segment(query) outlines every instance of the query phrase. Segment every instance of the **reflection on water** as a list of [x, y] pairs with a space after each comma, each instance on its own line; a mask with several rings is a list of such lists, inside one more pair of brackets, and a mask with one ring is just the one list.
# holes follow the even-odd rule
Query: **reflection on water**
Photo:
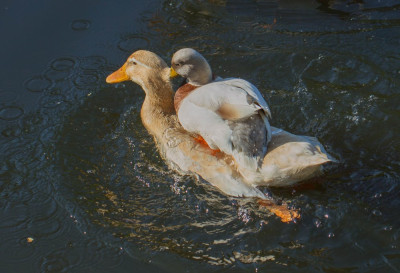
[[[276, 197], [284, 200], [300, 210], [303, 219], [294, 224], [285, 224], [251, 200], [227, 197], [200, 179], [190, 176], [182, 176], [168, 169], [159, 155], [151, 138], [141, 124], [139, 114], [144, 95], [138, 86], [131, 83], [106, 86], [104, 77], [117, 66], [121, 60], [110, 61], [106, 56], [73, 57], [63, 56], [51, 61], [45, 69], [25, 81], [24, 89], [38, 95], [38, 110], [28, 114], [11, 93], [2, 92], [0, 106], [2, 157], [0, 168], [0, 199], [3, 215], [0, 228], [7, 232], [14, 230], [12, 236], [0, 238], [1, 245], [8, 250], [11, 264], [32, 263], [43, 272], [82, 272], [95, 267], [99, 272], [121, 266], [126, 256], [176, 272], [188, 270], [192, 272], [217, 271], [363, 272], [367, 271], [396, 272], [400, 271], [398, 202], [400, 165], [399, 154], [399, 89], [400, 59], [399, 8], [394, 1], [355, 1], [349, 4], [338, 1], [270, 1], [165, 1], [157, 12], [146, 13], [142, 19], [149, 27], [139, 33], [124, 33], [111, 49], [127, 55], [140, 47], [158, 52], [167, 62], [175, 50], [182, 47], [193, 47], [205, 54], [217, 75], [242, 77], [256, 84], [269, 102], [273, 115], [272, 124], [294, 133], [316, 136], [342, 163], [329, 169], [324, 176], [293, 188], [271, 190]], [[69, 236], [76, 228], [81, 233], [58, 250], [49, 243]], [[95, 23], [85, 19], [78, 19], [70, 26], [75, 30], [85, 30]]]

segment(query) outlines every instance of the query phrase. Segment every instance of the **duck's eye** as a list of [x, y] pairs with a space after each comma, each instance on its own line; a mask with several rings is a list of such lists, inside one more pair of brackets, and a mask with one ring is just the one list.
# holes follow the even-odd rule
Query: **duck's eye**
[[174, 64], [178, 67], [182, 64], [179, 63]]
[[131, 64], [136, 65], [138, 64], [134, 61], [131, 61]]

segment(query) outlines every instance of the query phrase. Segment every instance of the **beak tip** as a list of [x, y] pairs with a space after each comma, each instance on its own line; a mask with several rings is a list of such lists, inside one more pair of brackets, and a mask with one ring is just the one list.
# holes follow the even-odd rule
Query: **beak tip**
[[106, 83], [113, 84], [113, 83], [117, 83], [129, 80], [130, 79], [128, 75], [126, 74], [124, 66], [118, 70], [107, 76], [106, 81]]
[[178, 76], [179, 75], [173, 68], [172, 66], [170, 69], [170, 78], [174, 78]]

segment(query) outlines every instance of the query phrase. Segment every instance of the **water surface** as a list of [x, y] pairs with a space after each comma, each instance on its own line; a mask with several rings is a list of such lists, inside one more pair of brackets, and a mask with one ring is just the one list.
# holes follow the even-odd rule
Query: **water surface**
[[[400, 272], [399, 231], [399, 207], [400, 143], [398, 137], [400, 112], [398, 91], [400, 86], [400, 7], [396, 1], [295, 1], [209, 1], [152, 1], [149, 6], [139, 2], [53, 3], [44, 0], [34, 5], [23, 1], [1, 4], [0, 30], [3, 37], [9, 37], [0, 52], [3, 61], [0, 89], [0, 132], [1, 272], [191, 272]], [[225, 196], [202, 180], [189, 176], [182, 176], [168, 169], [158, 153], [151, 137], [142, 126], [139, 113], [145, 93], [131, 82], [108, 86], [104, 81], [106, 75], [118, 68], [133, 51], [142, 48], [156, 52], [168, 62], [174, 51], [183, 47], [193, 47], [204, 53], [217, 75], [245, 78], [258, 86], [270, 105], [273, 116], [272, 124], [296, 134], [316, 136], [341, 163], [328, 167], [324, 175], [296, 187], [270, 190], [275, 197], [300, 210], [302, 217], [297, 223], [286, 224], [251, 200]]]

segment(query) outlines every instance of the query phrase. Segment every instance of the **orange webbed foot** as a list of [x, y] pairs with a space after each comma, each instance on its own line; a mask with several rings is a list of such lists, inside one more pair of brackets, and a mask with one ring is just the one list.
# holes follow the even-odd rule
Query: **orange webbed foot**
[[291, 222], [295, 222], [298, 219], [300, 219], [300, 214], [297, 210], [288, 208], [287, 204], [285, 202], [281, 205], [276, 204], [274, 201], [270, 200], [265, 200], [261, 199], [256, 202], [262, 207], [264, 207], [269, 210], [273, 213], [280, 218], [281, 221], [287, 223]]

